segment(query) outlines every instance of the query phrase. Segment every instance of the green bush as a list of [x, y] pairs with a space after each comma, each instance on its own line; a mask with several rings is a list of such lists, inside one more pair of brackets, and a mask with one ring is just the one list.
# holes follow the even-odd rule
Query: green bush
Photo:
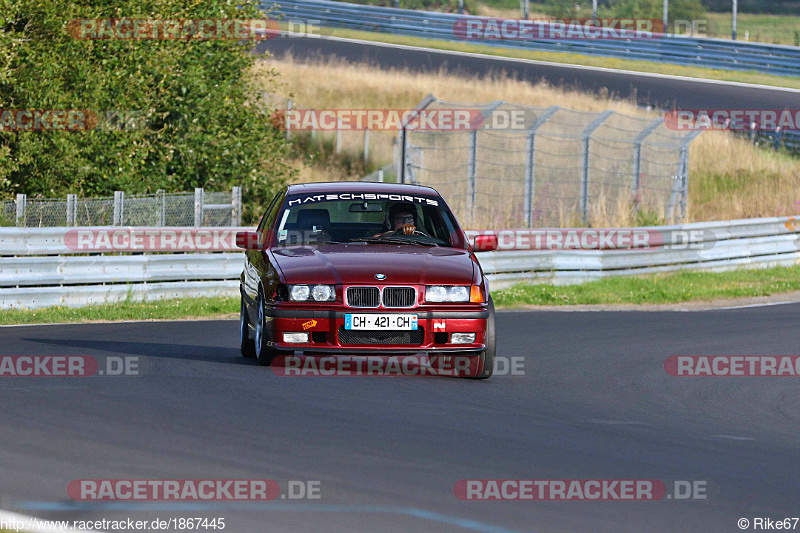
[[[615, 16], [625, 18], [648, 18], [661, 20], [663, 15], [663, 0], [618, 0], [612, 2], [610, 7]], [[703, 18], [706, 13], [706, 9], [699, 0], [669, 0], [668, 9], [669, 21], [680, 20], [698, 20]]]
[[[73, 19], [143, 18], [154, 19], [233, 18], [265, 18], [254, 0], [196, 0], [0, 0], [0, 109], [85, 109], [97, 112], [102, 127], [79, 132], [52, 131], [0, 132], [0, 197], [12, 197], [17, 193], [63, 196], [68, 192], [86, 196], [110, 195], [116, 189], [131, 193], [187, 191], [199, 186], [211, 190], [227, 190], [233, 185], [243, 185], [247, 221], [293, 172], [285, 162], [288, 146], [283, 136], [272, 128], [269, 121], [271, 110], [262, 108], [256, 96], [269, 89], [276, 72], [258, 81], [250, 77], [252, 43], [229, 40], [76, 40], [67, 33]], [[127, 127], [103, 127], [102, 118], [109, 112], [134, 118]]]
[[[738, 0], [738, 12], [743, 13], [780, 14], [791, 14], [796, 15], [800, 10], [800, 0]], [[703, 3], [707, 9], [716, 12], [725, 12], [730, 13], [732, 6], [731, 0], [703, 0]]]

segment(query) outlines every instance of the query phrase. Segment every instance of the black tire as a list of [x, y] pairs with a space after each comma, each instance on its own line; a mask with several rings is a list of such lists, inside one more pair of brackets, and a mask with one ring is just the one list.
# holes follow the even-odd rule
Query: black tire
[[493, 373], [496, 350], [495, 325], [495, 313], [493, 301], [490, 295], [489, 300], [489, 316], [487, 320], [486, 339], [486, 349], [480, 353], [480, 358], [481, 362], [480, 369], [480, 373], [467, 377], [470, 379], [487, 379], [491, 377]]
[[267, 333], [266, 318], [264, 311], [264, 298], [262, 290], [259, 289], [256, 305], [257, 305], [257, 322], [255, 326], [255, 337], [254, 342], [256, 359], [260, 365], [268, 366], [276, 356], [278, 352], [274, 348], [269, 345], [269, 341]]
[[241, 296], [240, 317], [240, 329], [241, 355], [246, 358], [254, 358], [256, 355], [255, 344], [250, 335], [250, 323], [249, 316], [247, 312], [245, 299], [243, 295]]

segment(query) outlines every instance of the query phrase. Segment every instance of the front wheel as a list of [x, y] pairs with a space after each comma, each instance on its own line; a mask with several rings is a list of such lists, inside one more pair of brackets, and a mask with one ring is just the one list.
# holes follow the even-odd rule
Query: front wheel
[[242, 356], [246, 358], [252, 358], [256, 356], [255, 344], [250, 335], [250, 322], [248, 314], [246, 302], [244, 296], [241, 296], [240, 319], [240, 338], [241, 348], [240, 348]]
[[258, 363], [265, 366], [269, 365], [277, 354], [277, 350], [269, 345], [268, 340], [266, 322], [266, 316], [264, 310], [264, 299], [263, 292], [259, 290], [256, 304], [257, 306], [257, 322], [255, 325], [255, 355]]

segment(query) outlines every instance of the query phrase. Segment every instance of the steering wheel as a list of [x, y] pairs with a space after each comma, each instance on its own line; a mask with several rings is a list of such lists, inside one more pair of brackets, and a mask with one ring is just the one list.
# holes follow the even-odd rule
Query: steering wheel
[[[408, 235], [404, 233], [402, 229], [397, 229], [399, 230], [395, 230], [392, 236], [408, 236]], [[419, 235], [430, 238], [431, 237], [427, 234], [421, 231], [415, 229], [415, 231], [410, 235]]]

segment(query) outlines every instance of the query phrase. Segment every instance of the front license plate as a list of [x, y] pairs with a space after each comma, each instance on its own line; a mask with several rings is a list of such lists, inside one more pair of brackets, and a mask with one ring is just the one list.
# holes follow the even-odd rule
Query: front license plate
[[413, 314], [345, 314], [345, 330], [418, 330], [418, 316]]

